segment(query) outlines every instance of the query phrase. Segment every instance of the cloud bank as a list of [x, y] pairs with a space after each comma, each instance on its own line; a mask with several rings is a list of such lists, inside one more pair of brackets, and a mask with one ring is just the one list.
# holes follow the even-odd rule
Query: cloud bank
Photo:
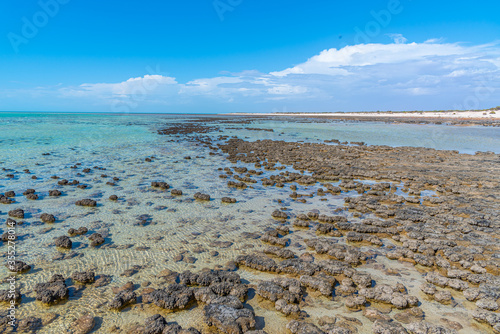
[[180, 84], [175, 78], [164, 75], [159, 70], [143, 76], [116, 83], [84, 83], [78, 86], [49, 88], [43, 92], [66, 105], [70, 102], [80, 106], [88, 106], [89, 111], [145, 112], [266, 112], [286, 110], [291, 111], [338, 111], [472, 109], [484, 108], [499, 105], [500, 71], [500, 50], [499, 43], [474, 46], [430, 40], [423, 43], [409, 43], [401, 34], [390, 34], [394, 42], [390, 44], [362, 44], [324, 50], [300, 64], [268, 73], [250, 71], [209, 78], [199, 78]]

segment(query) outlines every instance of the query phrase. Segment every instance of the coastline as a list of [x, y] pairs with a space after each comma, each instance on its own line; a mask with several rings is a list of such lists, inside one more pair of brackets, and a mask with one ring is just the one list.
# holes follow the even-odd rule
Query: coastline
[[446, 123], [453, 125], [473, 125], [500, 126], [500, 110], [492, 110], [483, 111], [451, 111], [399, 112], [343, 112], [321, 113], [237, 113], [221, 114], [219, 115], [258, 117], [270, 116], [275, 117], [287, 117], [310, 118], [339, 120], [354, 121], [376, 122], [427, 123], [439, 124]]

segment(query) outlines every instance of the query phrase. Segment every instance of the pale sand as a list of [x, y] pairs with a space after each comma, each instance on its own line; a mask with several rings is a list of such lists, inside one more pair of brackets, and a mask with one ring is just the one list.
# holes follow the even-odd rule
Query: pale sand
[[500, 119], [500, 111], [497, 110], [492, 113], [492, 109], [487, 111], [453, 111], [433, 112], [429, 111], [423, 112], [349, 112], [341, 113], [343, 112], [331, 113], [232, 113], [229, 115], [256, 116], [309, 116], [342, 117], [371, 117], [378, 118], [383, 117], [420, 118], [436, 118], [459, 119]]

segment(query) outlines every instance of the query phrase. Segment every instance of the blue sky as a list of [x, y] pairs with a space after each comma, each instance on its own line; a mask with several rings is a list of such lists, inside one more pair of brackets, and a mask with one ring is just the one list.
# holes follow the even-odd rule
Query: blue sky
[[138, 112], [219, 112], [324, 111], [458, 109], [484, 108], [499, 105], [500, 71], [500, 4], [496, 1], [428, 1], [424, 0], [326, 1], [201, 0], [193, 1], [142, 1], [52, 0], [30, 1], [2, 0], [0, 7], [0, 110]]

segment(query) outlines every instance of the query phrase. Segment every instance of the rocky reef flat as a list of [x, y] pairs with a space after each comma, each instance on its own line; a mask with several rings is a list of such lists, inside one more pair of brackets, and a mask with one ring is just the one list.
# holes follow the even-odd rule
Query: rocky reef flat
[[[0, 332], [53, 333], [224, 333], [372, 334], [500, 333], [500, 260], [499, 256], [500, 194], [500, 155], [492, 152], [463, 153], [421, 147], [368, 145], [363, 142], [346, 142], [332, 138], [313, 142], [265, 137], [272, 130], [254, 123], [254, 118], [194, 117], [185, 121], [158, 121], [148, 129], [153, 139], [142, 147], [128, 145], [92, 150], [80, 149], [39, 152], [22, 166], [1, 162], [0, 217], [2, 224], [2, 261], [0, 297]], [[9, 262], [9, 240], [16, 244], [16, 261]], [[9, 305], [16, 307], [15, 328], [9, 322]], [[12, 294], [10, 278], [15, 277], [15, 290]]]

